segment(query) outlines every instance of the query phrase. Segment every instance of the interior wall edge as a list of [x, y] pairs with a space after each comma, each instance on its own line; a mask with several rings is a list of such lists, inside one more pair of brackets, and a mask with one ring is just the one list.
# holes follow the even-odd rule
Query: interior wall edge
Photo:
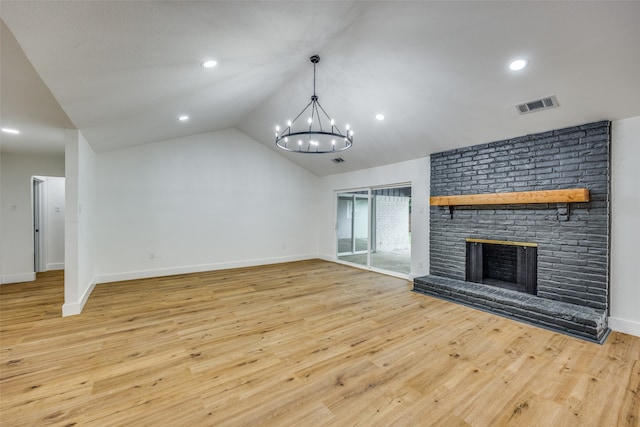
[[88, 299], [95, 287], [97, 283], [95, 278], [93, 278], [78, 301], [74, 301], [70, 302], [65, 301], [62, 307], [62, 316], [64, 317], [81, 314], [82, 311]]

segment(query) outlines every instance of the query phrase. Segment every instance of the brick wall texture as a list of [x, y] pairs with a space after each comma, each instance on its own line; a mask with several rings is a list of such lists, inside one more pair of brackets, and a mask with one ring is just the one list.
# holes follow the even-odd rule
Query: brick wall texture
[[483, 269], [486, 277], [503, 281], [517, 283], [517, 250], [516, 246], [486, 244], [483, 247]]
[[609, 187], [610, 121], [593, 123], [438, 153], [431, 155], [431, 196], [580, 188], [589, 188], [591, 201], [586, 203], [469, 206], [454, 207], [452, 219], [448, 207], [431, 206], [430, 214], [430, 264], [431, 274], [465, 281], [465, 238], [474, 238], [531, 242], [538, 243], [538, 297], [606, 310], [608, 306], [609, 227]]
[[374, 250], [385, 252], [405, 251], [410, 249], [409, 218], [409, 207], [410, 197], [400, 196], [374, 196], [375, 204], [375, 234], [376, 238]]

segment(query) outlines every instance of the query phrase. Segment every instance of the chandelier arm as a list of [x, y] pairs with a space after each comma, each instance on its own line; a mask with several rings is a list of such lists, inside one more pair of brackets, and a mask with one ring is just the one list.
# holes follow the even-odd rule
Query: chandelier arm
[[312, 101], [312, 102], [311, 121], [309, 124], [309, 132], [312, 133], [316, 133], [314, 132], [312, 127], [313, 125], [313, 118], [315, 114], [317, 111], [317, 102], [316, 100]]
[[313, 128], [312, 130], [313, 124], [313, 113], [315, 112], [316, 108], [316, 103], [315, 101], [311, 101], [311, 119], [309, 122], [309, 133], [313, 132]]
[[[310, 101], [303, 109], [291, 122], [292, 125], [309, 107], [313, 102], [314, 101]], [[289, 128], [291, 127], [290, 125]]]
[[320, 103], [316, 102], [317, 105], [315, 110], [316, 116], [318, 120], [319, 126], [319, 128], [321, 132], [323, 131], [322, 126], [322, 122], [319, 113], [319, 107], [318, 109], [319, 104]]
[[[329, 121], [330, 123], [331, 121], [331, 117], [326, 112], [319, 102], [317, 102], [317, 104], [319, 108], [324, 114]], [[332, 125], [332, 129], [334, 126], [338, 131], [340, 134], [341, 132], [338, 127], [335, 123]], [[319, 117], [318, 119], [320, 120]]]

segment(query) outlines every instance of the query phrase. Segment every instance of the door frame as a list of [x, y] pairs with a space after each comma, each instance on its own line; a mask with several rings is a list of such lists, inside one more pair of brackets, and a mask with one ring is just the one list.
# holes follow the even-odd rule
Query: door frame
[[[335, 229], [334, 239], [335, 248], [334, 252], [336, 262], [397, 277], [406, 278], [410, 277], [410, 273], [401, 273], [391, 270], [386, 270], [371, 266], [373, 247], [373, 239], [376, 233], [373, 227], [375, 227], [374, 221], [375, 209], [373, 198], [373, 191], [381, 189], [385, 189], [402, 188], [406, 187], [413, 188], [412, 181], [392, 184], [370, 186], [368, 187], [351, 188], [339, 190], [334, 190], [334, 210], [333, 210]], [[363, 193], [358, 195], [368, 198], [368, 217], [367, 221], [368, 237], [368, 248], [366, 251], [338, 253], [338, 203], [340, 197], [348, 198], [349, 193], [355, 193], [367, 191], [366, 197]], [[366, 265], [351, 262], [339, 259], [340, 256], [366, 253], [367, 255], [367, 261]], [[409, 221], [412, 221], [413, 212], [409, 212]], [[353, 217], [356, 215], [352, 215], [352, 236], [354, 232], [353, 227]], [[353, 239], [352, 248], [355, 244], [355, 239]], [[355, 197], [353, 207], [355, 210]], [[354, 196], [357, 194], [350, 194]]]

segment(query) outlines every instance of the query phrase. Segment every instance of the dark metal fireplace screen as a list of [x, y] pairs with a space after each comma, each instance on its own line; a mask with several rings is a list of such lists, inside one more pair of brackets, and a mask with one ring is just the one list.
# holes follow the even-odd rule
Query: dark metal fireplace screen
[[537, 244], [533, 243], [490, 240], [480, 239], [466, 239], [466, 281], [490, 285], [535, 295], [537, 291]]

